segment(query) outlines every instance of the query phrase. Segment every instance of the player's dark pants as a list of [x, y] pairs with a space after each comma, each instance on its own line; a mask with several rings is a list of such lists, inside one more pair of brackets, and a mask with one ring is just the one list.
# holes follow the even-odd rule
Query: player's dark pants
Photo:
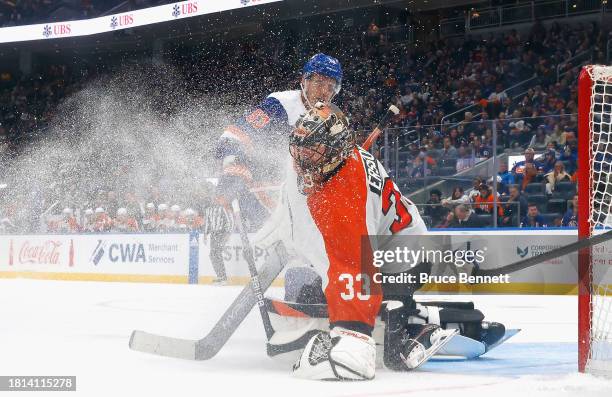
[[[252, 232], [258, 230], [269, 216], [269, 212], [259, 201], [255, 195], [250, 191], [243, 178], [237, 176], [227, 175], [223, 175], [220, 179], [219, 184], [217, 187], [218, 193], [227, 206], [230, 207], [233, 200], [238, 199], [241, 214], [243, 218], [243, 221], [247, 228], [247, 232]], [[211, 247], [209, 256], [214, 270], [219, 280], [227, 280], [226, 270], [223, 258], [223, 249], [233, 231], [230, 223], [214, 220], [216, 227], [210, 230], [210, 241]]]
[[226, 280], [227, 278], [225, 266], [223, 258], [223, 249], [230, 236], [230, 231], [218, 231], [210, 233], [210, 252], [209, 257], [211, 261], [213, 269], [216, 275], [219, 280]]

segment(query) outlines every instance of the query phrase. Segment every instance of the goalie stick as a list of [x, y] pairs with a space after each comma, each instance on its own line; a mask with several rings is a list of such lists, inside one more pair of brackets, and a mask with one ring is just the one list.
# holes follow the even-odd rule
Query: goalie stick
[[362, 146], [365, 150], [369, 150], [372, 145], [378, 138], [383, 131], [386, 126], [393, 116], [399, 114], [399, 110], [395, 105], [390, 105], [387, 111], [383, 117], [373, 131], [372, 131], [364, 142]]
[[485, 269], [475, 268], [471, 275], [480, 276], [495, 276], [522, 270], [541, 263], [545, 261], [551, 260], [591, 246], [605, 242], [612, 239], [612, 229], [602, 234], [597, 235], [582, 239], [578, 241], [556, 249], [528, 258], [494, 269]]
[[287, 262], [288, 254], [282, 242], [278, 241], [272, 247], [271, 259], [262, 265], [258, 277], [258, 282], [252, 280], [240, 293], [206, 336], [199, 340], [176, 338], [158, 335], [136, 330], [132, 333], [129, 343], [130, 349], [142, 352], [177, 358], [195, 360], [207, 360], [215, 356], [226, 343], [251, 310], [259, 301], [255, 291], [265, 292], [276, 278]]

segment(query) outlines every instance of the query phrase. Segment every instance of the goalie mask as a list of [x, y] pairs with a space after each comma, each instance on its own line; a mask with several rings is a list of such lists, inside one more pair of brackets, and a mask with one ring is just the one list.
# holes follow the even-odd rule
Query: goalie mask
[[355, 136], [353, 131], [349, 129], [348, 118], [335, 105], [327, 106], [320, 102], [299, 118], [290, 137], [290, 152], [294, 160], [295, 167], [300, 179], [299, 184], [301, 189], [305, 193], [316, 185], [322, 183], [336, 171], [350, 154], [355, 146]]

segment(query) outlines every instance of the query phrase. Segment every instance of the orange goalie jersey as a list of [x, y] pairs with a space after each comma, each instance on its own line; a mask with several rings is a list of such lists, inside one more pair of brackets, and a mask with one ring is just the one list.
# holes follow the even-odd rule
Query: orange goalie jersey
[[281, 237], [295, 253], [313, 267], [323, 279], [323, 286], [328, 305], [330, 323], [335, 324], [359, 322], [373, 327], [382, 299], [381, 286], [370, 282], [374, 269], [372, 264], [373, 242], [365, 236], [372, 235], [413, 234], [425, 234], [426, 227], [415, 206], [401, 194], [380, 163], [366, 150], [356, 147], [340, 168], [323, 184], [307, 195], [301, 193], [298, 187], [298, 179], [292, 163], [288, 170], [280, 212], [282, 221], [276, 223], [276, 228]]

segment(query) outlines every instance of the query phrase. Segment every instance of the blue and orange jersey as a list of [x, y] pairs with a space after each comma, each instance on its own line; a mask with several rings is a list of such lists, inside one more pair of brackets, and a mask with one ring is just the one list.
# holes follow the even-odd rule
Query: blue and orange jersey
[[217, 157], [223, 159], [233, 156], [232, 161], [224, 161], [224, 173], [227, 174], [240, 176], [247, 180], [253, 179], [253, 167], [257, 167], [257, 154], [279, 144], [285, 143], [296, 121], [306, 110], [299, 90], [276, 92], [269, 95], [259, 105], [235, 122], [224, 129], [217, 146]]

